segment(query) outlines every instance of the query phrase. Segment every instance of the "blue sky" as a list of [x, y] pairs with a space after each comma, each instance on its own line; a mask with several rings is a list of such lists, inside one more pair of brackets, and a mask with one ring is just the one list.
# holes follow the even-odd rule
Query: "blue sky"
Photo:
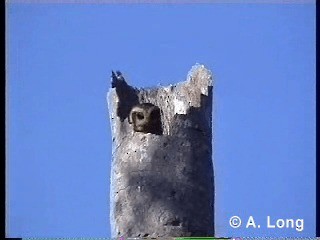
[[[315, 11], [314, 4], [147, 4], [33, 4], [9, 3], [7, 9], [7, 231], [9, 237], [110, 237], [109, 214], [109, 199], [111, 139], [106, 96], [110, 83], [111, 70], [121, 70], [129, 83], [139, 87], [147, 87], [171, 84], [185, 79], [188, 72], [195, 63], [202, 63], [213, 72], [215, 84], [214, 101], [214, 156], [216, 195], [216, 233], [220, 236], [284, 236], [315, 237]], [[300, 232], [290, 228], [268, 229], [266, 225], [267, 215], [274, 222], [279, 218], [304, 219], [304, 230]], [[262, 228], [257, 229], [241, 227], [233, 230], [229, 225], [229, 219], [235, 215], [240, 216], [245, 223], [250, 215]]]

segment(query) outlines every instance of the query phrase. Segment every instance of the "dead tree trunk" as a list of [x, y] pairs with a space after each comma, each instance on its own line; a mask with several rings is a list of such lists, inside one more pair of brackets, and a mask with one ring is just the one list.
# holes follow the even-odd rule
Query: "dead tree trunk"
[[214, 236], [214, 188], [212, 158], [212, 73], [201, 65], [195, 65], [189, 73], [186, 81], [167, 87], [160, 87], [149, 89], [139, 89], [129, 86], [125, 81], [120, 72], [112, 73], [112, 87], [108, 93], [108, 100], [111, 123], [113, 142], [110, 197], [111, 227], [112, 237], [170, 237], [193, 236]]

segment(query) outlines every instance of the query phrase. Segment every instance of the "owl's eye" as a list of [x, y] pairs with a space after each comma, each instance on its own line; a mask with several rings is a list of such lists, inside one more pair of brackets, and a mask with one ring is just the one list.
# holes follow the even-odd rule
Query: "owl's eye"
[[143, 113], [137, 113], [137, 115], [136, 115], [139, 120], [145, 119], [144, 118], [144, 117]]

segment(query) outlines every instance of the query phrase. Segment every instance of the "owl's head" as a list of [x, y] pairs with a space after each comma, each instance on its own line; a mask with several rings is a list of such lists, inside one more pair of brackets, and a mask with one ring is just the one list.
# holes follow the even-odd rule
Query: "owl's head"
[[161, 115], [160, 108], [150, 103], [143, 103], [141, 104], [135, 105], [131, 110], [128, 120], [130, 124], [133, 124], [133, 129], [135, 132], [139, 132], [150, 133], [161, 135], [162, 134]]

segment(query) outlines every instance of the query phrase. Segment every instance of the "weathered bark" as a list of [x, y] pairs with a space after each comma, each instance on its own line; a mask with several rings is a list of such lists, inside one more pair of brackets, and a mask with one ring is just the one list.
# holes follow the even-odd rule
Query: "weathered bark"
[[[139, 89], [129, 86], [124, 80], [120, 73], [112, 74], [112, 88], [108, 93], [108, 100], [113, 140], [110, 198], [111, 202], [111, 221], [112, 237], [168, 237], [191, 236], [214, 236], [214, 188], [212, 158], [212, 78], [211, 72], [201, 65], [195, 65], [189, 73], [186, 81], [173, 86], [148, 89]], [[161, 111], [161, 133], [156, 134], [133, 131], [133, 125], [128, 120], [132, 106], [141, 103], [151, 103], [159, 107]]]

